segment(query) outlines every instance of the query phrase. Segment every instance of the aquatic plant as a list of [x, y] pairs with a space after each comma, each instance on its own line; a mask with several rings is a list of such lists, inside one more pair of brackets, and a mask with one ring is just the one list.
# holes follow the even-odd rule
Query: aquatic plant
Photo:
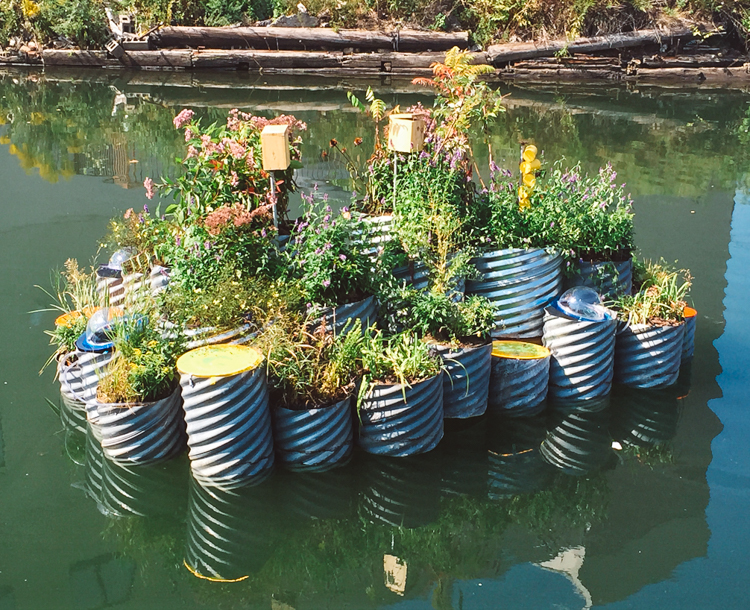
[[657, 263], [646, 261], [635, 265], [634, 274], [634, 294], [621, 296], [614, 302], [613, 308], [618, 311], [618, 317], [630, 324], [652, 324], [661, 325], [681, 322], [692, 282], [692, 277], [687, 269], [678, 270], [663, 262]]

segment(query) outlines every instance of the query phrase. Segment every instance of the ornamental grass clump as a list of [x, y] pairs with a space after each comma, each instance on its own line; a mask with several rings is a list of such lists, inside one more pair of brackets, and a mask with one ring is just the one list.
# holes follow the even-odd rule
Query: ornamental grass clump
[[167, 397], [173, 392], [177, 385], [179, 377], [175, 364], [178, 357], [184, 350], [180, 336], [171, 337], [165, 336], [154, 320], [154, 314], [136, 313], [115, 320], [112, 329], [112, 338], [116, 355], [108, 367], [107, 375], [100, 380], [97, 392], [97, 400], [102, 403], [142, 403], [156, 401]]
[[619, 297], [612, 306], [618, 313], [618, 317], [630, 325], [646, 325], [667, 326], [681, 323], [684, 319], [683, 315], [692, 282], [692, 277], [687, 269], [677, 270], [664, 263], [647, 262], [637, 265], [634, 274], [634, 294]]

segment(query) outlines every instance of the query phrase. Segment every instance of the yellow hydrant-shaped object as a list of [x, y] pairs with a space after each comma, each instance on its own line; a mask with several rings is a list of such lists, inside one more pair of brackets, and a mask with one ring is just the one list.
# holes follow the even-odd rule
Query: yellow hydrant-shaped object
[[519, 167], [521, 174], [521, 183], [518, 190], [519, 204], [520, 208], [526, 208], [530, 207], [530, 197], [536, 185], [536, 179], [535, 172], [541, 168], [541, 161], [536, 158], [537, 151], [537, 147], [532, 144], [524, 147], [521, 154], [521, 162]]

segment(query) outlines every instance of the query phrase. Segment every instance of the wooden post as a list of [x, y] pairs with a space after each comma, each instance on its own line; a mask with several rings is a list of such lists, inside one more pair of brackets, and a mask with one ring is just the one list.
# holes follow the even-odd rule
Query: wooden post
[[266, 125], [261, 133], [262, 159], [263, 169], [268, 172], [270, 176], [274, 226], [278, 229], [278, 223], [276, 189], [275, 178], [273, 172], [277, 170], [287, 170], [291, 162], [289, 146], [289, 125]]

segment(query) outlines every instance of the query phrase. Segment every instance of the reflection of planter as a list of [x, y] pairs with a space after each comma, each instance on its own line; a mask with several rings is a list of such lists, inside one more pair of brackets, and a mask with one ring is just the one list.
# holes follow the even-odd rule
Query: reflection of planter
[[272, 409], [275, 451], [279, 460], [289, 468], [295, 470], [324, 470], [334, 467], [348, 459], [353, 449], [353, 426], [351, 410], [351, 397], [331, 405], [320, 408], [305, 410], [294, 410], [280, 407]]
[[84, 481], [84, 492], [99, 505], [101, 505], [102, 493], [103, 469], [104, 456], [100, 441], [94, 431], [94, 426], [88, 426], [86, 437]]
[[613, 378], [616, 320], [606, 320], [598, 322], [584, 321], [577, 321], [556, 313], [550, 308], [544, 319], [544, 344], [551, 351], [549, 396], [553, 399], [576, 399], [581, 400], [602, 397], [610, 392]]
[[679, 407], [677, 386], [654, 390], [646, 390], [623, 388], [613, 400], [612, 427], [611, 431], [614, 438], [632, 445], [647, 447], [659, 444], [671, 440], [676, 434], [679, 417]]
[[585, 286], [595, 289], [602, 297], [611, 299], [617, 296], [630, 294], [632, 287], [632, 259], [620, 262], [591, 262], [580, 260], [575, 264], [578, 273], [566, 281], [566, 285], [570, 287], [577, 286]]
[[119, 463], [128, 464], [147, 464], [171, 458], [184, 448], [184, 423], [180, 406], [180, 392], [178, 387], [169, 397], [154, 402], [130, 404], [112, 404], [96, 401], [96, 408], [102, 436], [102, 447], [107, 458]]
[[538, 414], [544, 409], [548, 389], [550, 361], [550, 351], [544, 347], [522, 342], [499, 341], [493, 343], [491, 376], [490, 381], [488, 409], [490, 413], [502, 414], [508, 417], [526, 417]]
[[77, 465], [81, 466], [85, 464], [85, 452], [87, 428], [87, 418], [84, 404], [78, 401], [68, 399], [65, 395], [61, 393], [59, 404], [61, 421], [63, 427], [65, 452], [70, 459]]
[[657, 388], [672, 385], [677, 381], [681, 360], [685, 323], [673, 326], [633, 325], [629, 326], [621, 325], [617, 332], [615, 352], [614, 377], [615, 382], [633, 387], [644, 388]]
[[611, 446], [612, 440], [608, 430], [609, 419], [608, 398], [594, 401], [598, 408], [594, 408], [589, 400], [584, 408], [553, 408], [547, 435], [540, 448], [541, 454], [547, 462], [566, 473], [573, 475], [585, 475], [604, 466], [615, 457]]
[[366, 464], [366, 488], [362, 497], [361, 509], [365, 517], [372, 523], [379, 523], [397, 527], [415, 528], [429, 524], [438, 518], [440, 503], [440, 471], [432, 456], [414, 456], [399, 460], [381, 459], [369, 459]]
[[437, 350], [444, 359], [445, 372], [443, 384], [443, 405], [445, 418], [468, 418], [482, 415], [487, 410], [492, 354], [492, 343], [480, 346], [454, 349], [445, 345], [437, 345]]
[[361, 321], [361, 325], [363, 330], [376, 323], [378, 315], [378, 303], [373, 295], [362, 300], [352, 303], [343, 305], [333, 308], [325, 308], [318, 312], [316, 319], [310, 322], [311, 332], [315, 332], [321, 325], [325, 325], [326, 331], [334, 330], [335, 334], [339, 334], [358, 319]]
[[297, 520], [301, 517], [305, 519], [343, 519], [351, 517], [353, 512], [359, 479], [351, 462], [346, 465], [326, 472], [280, 472], [274, 477], [278, 487], [283, 510], [283, 518]]
[[[486, 449], [487, 435], [486, 420], [477, 418], [473, 420], [455, 420], [446, 422], [445, 436], [441, 443], [436, 458], [440, 461], [441, 480], [441, 489], [444, 494], [456, 494], [460, 495], [469, 494], [480, 497], [486, 493], [487, 480], [485, 475], [487, 468], [487, 453]], [[467, 427], [461, 424], [472, 424]]]
[[377, 384], [368, 391], [359, 408], [360, 425], [358, 443], [368, 453], [400, 457], [424, 453], [435, 448], [443, 436], [443, 384], [442, 373], [404, 388], [399, 384]]
[[694, 354], [695, 340], [695, 333], [697, 317], [697, 311], [693, 308], [687, 306], [684, 310], [683, 314], [685, 321], [685, 330], [682, 349], [681, 361], [684, 362], [692, 358]]
[[274, 515], [273, 500], [265, 485], [229, 490], [202, 486], [193, 480], [190, 488], [187, 523], [187, 541], [184, 564], [197, 577], [227, 582], [242, 580], [263, 567], [272, 552], [272, 525], [269, 521], [269, 515]]
[[257, 351], [245, 346], [215, 345], [192, 350], [179, 358], [177, 364], [180, 375], [192, 472], [198, 482], [213, 485], [240, 485], [263, 476], [273, 465], [274, 453], [265, 369], [261, 367], [262, 357]]
[[551, 254], [541, 249], [506, 249], [486, 253], [473, 260], [477, 270], [483, 275], [483, 279], [467, 282], [467, 294], [474, 294], [486, 297], [491, 301], [495, 309], [496, 330], [492, 333], [495, 338], [503, 336], [525, 338], [540, 336], [542, 332], [544, 309], [561, 291], [562, 283], [562, 260], [559, 254]]

